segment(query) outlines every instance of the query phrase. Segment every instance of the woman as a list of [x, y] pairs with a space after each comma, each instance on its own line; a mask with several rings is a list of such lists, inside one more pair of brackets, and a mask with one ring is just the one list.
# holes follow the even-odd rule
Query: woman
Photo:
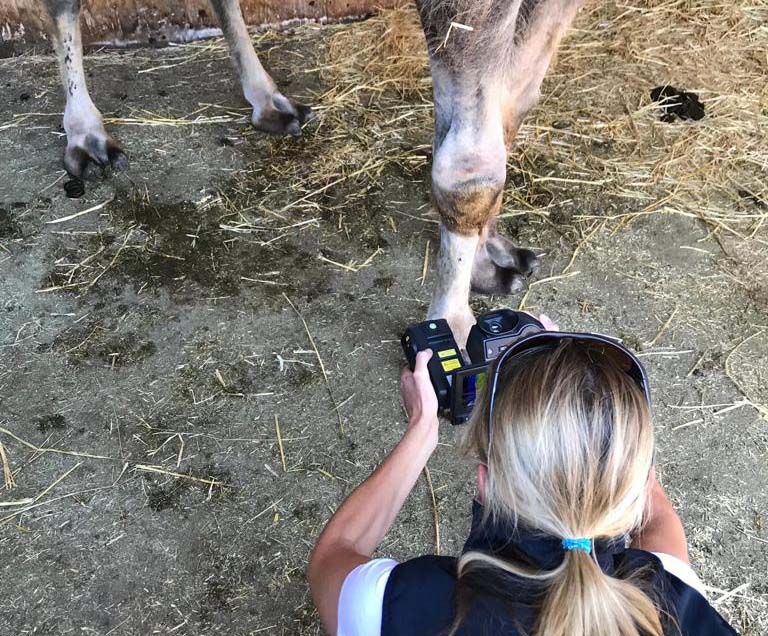
[[414, 372], [403, 371], [401, 389], [409, 423], [403, 438], [371, 476], [351, 494], [328, 523], [309, 560], [309, 582], [318, 611], [329, 633], [341, 636], [491, 634], [547, 636], [730, 636], [735, 632], [704, 598], [702, 585], [688, 564], [687, 545], [682, 525], [655, 476], [653, 435], [646, 375], [638, 360], [618, 343], [601, 336], [550, 331], [528, 337], [514, 344], [495, 362], [473, 414], [462, 446], [477, 462], [478, 501], [474, 504], [472, 528], [461, 558], [425, 556], [402, 563], [372, 557], [438, 443], [437, 401], [426, 370], [431, 351], [419, 353]]

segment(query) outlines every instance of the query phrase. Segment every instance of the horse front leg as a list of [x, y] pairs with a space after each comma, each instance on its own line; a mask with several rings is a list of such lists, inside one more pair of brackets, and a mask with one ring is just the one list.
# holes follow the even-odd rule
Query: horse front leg
[[110, 166], [118, 170], [125, 170], [129, 164], [126, 155], [105, 129], [102, 116], [92, 101], [87, 88], [83, 64], [83, 54], [79, 21], [80, 7], [79, 0], [44, 0], [53, 25], [52, 38], [58, 61], [62, 83], [65, 91], [66, 101], [63, 124], [68, 139], [64, 157], [64, 166], [70, 174], [79, 178], [84, 176], [89, 165]]

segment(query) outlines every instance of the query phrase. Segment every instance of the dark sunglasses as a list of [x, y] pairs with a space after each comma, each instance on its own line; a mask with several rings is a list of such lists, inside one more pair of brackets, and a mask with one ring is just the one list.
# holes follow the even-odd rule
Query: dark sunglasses
[[651, 405], [651, 398], [647, 374], [637, 356], [624, 346], [616, 339], [599, 334], [550, 331], [542, 331], [526, 337], [510, 345], [497, 359], [493, 366], [490, 385], [488, 425], [488, 456], [489, 458], [492, 438], [494, 408], [498, 381], [501, 369], [507, 361], [532, 348], [550, 345], [556, 345], [563, 341], [570, 340], [577, 344], [581, 343], [590, 344], [598, 343], [604, 346], [601, 353], [616, 362], [620, 368], [632, 378], [643, 393], [649, 406]]

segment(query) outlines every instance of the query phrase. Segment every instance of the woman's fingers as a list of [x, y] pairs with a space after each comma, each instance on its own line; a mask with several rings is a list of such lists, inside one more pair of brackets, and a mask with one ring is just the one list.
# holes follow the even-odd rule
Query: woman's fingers
[[553, 321], [545, 314], [540, 314], [538, 317], [527, 311], [522, 312], [527, 314], [533, 318], [537, 319], [547, 331], [559, 331], [558, 325]]
[[404, 368], [401, 377], [401, 394], [405, 408], [409, 418], [415, 417], [419, 418], [423, 413], [436, 413], [438, 408], [436, 395], [429, 376], [428, 363], [432, 356], [432, 350], [425, 350], [417, 353], [413, 371]]
[[539, 322], [544, 326], [545, 330], [552, 331], [559, 331], [558, 325], [546, 315], [542, 313], [538, 318]]
[[427, 367], [428, 363], [431, 358], [433, 354], [432, 349], [427, 349], [417, 353], [414, 371], [414, 374], [424, 375], [428, 375]]
[[432, 356], [432, 351], [428, 349], [417, 353], [414, 368], [411, 372], [408, 366], [403, 367], [401, 374], [401, 385], [406, 382], [409, 378], [416, 377], [428, 377], [428, 372], [427, 365]]

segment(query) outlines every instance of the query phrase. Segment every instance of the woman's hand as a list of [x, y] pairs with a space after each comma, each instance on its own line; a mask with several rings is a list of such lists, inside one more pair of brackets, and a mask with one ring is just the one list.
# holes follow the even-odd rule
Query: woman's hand
[[414, 371], [404, 368], [401, 374], [401, 384], [400, 389], [403, 402], [409, 421], [409, 428], [416, 422], [428, 421], [437, 423], [438, 400], [429, 376], [427, 365], [433, 354], [431, 350], [425, 350], [417, 353]]
[[543, 326], [545, 330], [550, 331], [560, 331], [558, 325], [551, 320], [548, 316], [544, 314], [540, 314], [537, 319]]

